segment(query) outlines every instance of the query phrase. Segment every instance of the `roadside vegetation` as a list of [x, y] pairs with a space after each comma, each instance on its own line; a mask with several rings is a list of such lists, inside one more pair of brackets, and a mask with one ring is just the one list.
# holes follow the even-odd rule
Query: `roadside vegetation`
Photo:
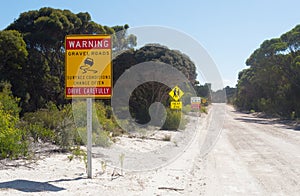
[[[137, 36], [127, 34], [128, 25], [108, 27], [94, 22], [89, 14], [82, 12], [75, 14], [67, 10], [54, 9], [45, 7], [38, 10], [24, 12], [5, 29], [0, 32], [0, 159], [9, 158], [13, 159], [25, 157], [32, 153], [32, 147], [47, 143], [57, 146], [61, 152], [73, 152], [74, 156], [69, 156], [70, 160], [77, 156], [83, 155], [79, 147], [86, 143], [86, 106], [84, 101], [71, 102], [64, 97], [65, 70], [64, 59], [64, 40], [66, 35], [73, 34], [109, 34], [114, 37], [113, 52], [123, 51], [113, 61], [113, 76], [114, 82], [130, 67], [141, 62], [152, 61], [164, 63], [171, 65], [182, 72], [194, 87], [198, 95], [204, 97], [209, 97], [209, 86], [199, 84], [196, 80], [196, 67], [189, 57], [179, 51], [169, 49], [166, 47], [155, 44], [147, 45], [139, 49], [134, 49], [137, 43]], [[137, 88], [131, 97], [129, 103], [131, 115], [140, 123], [147, 123], [149, 119], [148, 109], [151, 104], [158, 101], [169, 107], [170, 100], [168, 94], [171, 89], [162, 84], [154, 82], [148, 82]], [[115, 120], [110, 105], [110, 100], [97, 100], [94, 105], [93, 118], [93, 144], [106, 147], [111, 145], [114, 137], [126, 133], [118, 125]], [[169, 130], [180, 129], [179, 122], [182, 118], [182, 112], [174, 111], [168, 109], [166, 121], [162, 128]], [[124, 32], [115, 34], [120, 31]]]
[[241, 71], [238, 77], [237, 92], [234, 104], [241, 110], [263, 112], [269, 115], [291, 119], [300, 118], [300, 44], [300, 25], [297, 25], [296, 27], [277, 38], [266, 40], [261, 44], [259, 48], [254, 51], [246, 61], [248, 68]]
[[300, 121], [300, 43], [300, 24], [277, 38], [265, 40], [250, 56], [246, 61], [247, 68], [239, 72], [237, 85], [233, 88], [228, 86], [221, 90], [212, 93], [215, 102], [222, 102], [222, 92], [226, 92], [227, 103], [234, 105], [236, 109], [245, 112], [254, 113], [258, 112], [267, 117], [274, 117], [293, 121], [298, 125]]

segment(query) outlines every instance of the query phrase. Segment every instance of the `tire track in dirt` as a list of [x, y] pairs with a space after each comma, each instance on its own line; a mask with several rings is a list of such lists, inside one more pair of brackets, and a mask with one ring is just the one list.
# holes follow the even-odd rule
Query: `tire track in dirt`
[[195, 191], [190, 191], [191, 195], [299, 195], [300, 189], [300, 132], [292, 129], [291, 127], [275, 123], [267, 119], [256, 118], [251, 114], [245, 114], [236, 112], [231, 106], [226, 106], [227, 114], [222, 133], [216, 145], [210, 153], [205, 158], [198, 158], [195, 162], [194, 170], [192, 170], [192, 177], [190, 181], [191, 186]]
[[[251, 123], [242, 120], [244, 114], [229, 112], [227, 123], [224, 127], [228, 128], [226, 133], [229, 141], [236, 151], [238, 155], [242, 158], [251, 174], [268, 194], [295, 195], [300, 192], [300, 185], [298, 181], [300, 181], [300, 170], [299, 172], [300, 164], [300, 144], [299, 140], [295, 139], [297, 137], [289, 137], [289, 134], [295, 135], [295, 132], [292, 132], [284, 127], [275, 127], [271, 124]], [[261, 119], [253, 119], [257, 121]]]

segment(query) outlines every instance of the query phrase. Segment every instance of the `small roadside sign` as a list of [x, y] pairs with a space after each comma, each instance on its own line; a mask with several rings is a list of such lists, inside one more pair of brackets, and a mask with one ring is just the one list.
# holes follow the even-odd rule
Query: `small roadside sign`
[[201, 97], [191, 97], [191, 104], [200, 104], [201, 102]]
[[176, 101], [178, 101], [184, 94], [184, 92], [177, 86], [175, 86], [169, 93], [170, 97], [171, 97]]
[[191, 97], [191, 108], [196, 109], [200, 109], [201, 105], [201, 97]]
[[170, 108], [173, 109], [182, 109], [182, 102], [180, 101], [172, 101], [170, 104]]

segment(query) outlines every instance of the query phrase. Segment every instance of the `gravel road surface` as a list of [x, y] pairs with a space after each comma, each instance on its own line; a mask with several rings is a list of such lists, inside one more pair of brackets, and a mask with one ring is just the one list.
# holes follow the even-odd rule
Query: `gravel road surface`
[[[197, 159], [189, 189], [191, 195], [197, 194], [206, 195], [300, 195], [300, 130], [294, 127], [281, 124], [276, 119], [268, 119], [258, 118], [251, 114], [245, 114], [237, 112], [230, 106], [226, 106], [226, 118], [220, 138], [211, 152], [206, 157]], [[215, 104], [212, 109], [216, 108]]]
[[[83, 162], [79, 160], [68, 161], [67, 154], [53, 154], [45, 156], [36, 162], [16, 167], [9, 162], [0, 164], [0, 195], [163, 195], [263, 195], [300, 195], [300, 130], [294, 127], [282, 124], [273, 119], [258, 118], [253, 114], [247, 114], [236, 112], [231, 106], [219, 104], [213, 104], [208, 115], [203, 115], [199, 117], [191, 117], [191, 123], [186, 127], [190, 129], [197, 127], [198, 131], [188, 147], [178, 158], [168, 165], [158, 169], [144, 172], [126, 172], [121, 176], [111, 176], [115, 174], [119, 174], [122, 172], [109, 167], [103, 172], [101, 168], [101, 158], [93, 158], [93, 179], [87, 179]], [[152, 141], [134, 139], [131, 141], [127, 138], [121, 139], [123, 145], [134, 145], [140, 143], [148, 148]], [[221, 133], [217, 130], [222, 127]], [[16, 162], [22, 163], [22, 160]]]

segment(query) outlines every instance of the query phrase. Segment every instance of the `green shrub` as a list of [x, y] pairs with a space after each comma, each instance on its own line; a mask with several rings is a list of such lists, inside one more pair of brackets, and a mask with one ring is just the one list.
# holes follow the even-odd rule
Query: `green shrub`
[[290, 119], [291, 117], [291, 120], [295, 120], [296, 114], [295, 110], [294, 112], [293, 110], [291, 113]]
[[81, 161], [83, 160], [84, 161], [86, 170], [87, 170], [87, 152], [81, 149], [80, 146], [78, 146], [70, 148], [71, 155], [68, 156], [69, 161], [71, 161], [75, 158], [79, 159]]
[[59, 146], [64, 150], [68, 149], [71, 146], [75, 144], [82, 144], [82, 141], [78, 133], [77, 133], [73, 118], [72, 109], [71, 105], [67, 105], [63, 108], [59, 109], [53, 104], [49, 103], [45, 109], [41, 109], [35, 112], [25, 113], [23, 119], [26, 122], [24, 127], [30, 135], [32, 137], [37, 141], [37, 139], [41, 139], [42, 141], [46, 141], [51, 142]]
[[111, 107], [112, 106], [106, 106], [101, 102], [96, 102], [95, 106], [96, 108], [97, 119], [102, 126], [104, 131], [113, 133], [113, 135], [117, 135], [121, 134], [122, 131], [118, 125], [112, 114], [113, 113]]
[[19, 113], [22, 109], [18, 106], [20, 99], [13, 97], [11, 90], [11, 85], [6, 82], [1, 82], [0, 85], [0, 158], [18, 158], [19, 156], [23, 156], [27, 155], [28, 151], [28, 143], [26, 139], [26, 133], [21, 130], [18, 126], [19, 122]]
[[4, 111], [3, 108], [2, 104], [0, 102], [0, 157], [3, 158], [18, 158], [19, 156], [23, 156], [27, 155], [28, 151], [28, 144], [26, 140], [23, 140], [24, 136], [22, 130], [17, 128], [16, 125], [18, 122], [20, 120], [9, 113]]
[[80, 137], [83, 144], [87, 144], [87, 128], [85, 127], [77, 127], [77, 129], [76, 129], [78, 133], [78, 134]]
[[57, 137], [57, 141], [60, 146], [64, 149], [68, 149], [70, 146], [75, 145], [82, 145], [83, 143], [82, 139], [81, 138], [76, 129], [76, 128], [73, 117], [72, 108], [70, 104], [68, 105], [67, 105], [60, 111], [61, 117], [62, 118], [59, 124], [58, 128], [56, 132], [58, 134]]
[[[92, 134], [92, 144], [97, 146], [106, 147], [110, 146], [112, 144], [111, 139], [109, 135], [109, 132], [103, 130], [99, 130], [97, 131], [93, 131]], [[78, 128], [77, 129], [78, 133], [80, 136], [82, 140], [83, 144], [87, 144], [87, 131], [86, 127], [80, 127]]]
[[0, 85], [0, 103], [2, 103], [2, 109], [7, 113], [11, 114], [12, 116], [19, 117], [19, 114], [21, 110], [22, 109], [18, 106], [20, 101], [20, 98], [17, 98], [13, 97], [11, 90], [11, 84], [6, 82], [1, 82]]
[[[114, 136], [122, 134], [122, 131], [116, 122], [112, 115], [111, 107], [105, 105], [101, 102], [94, 102], [93, 106], [92, 117], [92, 128], [93, 144], [99, 146], [106, 147], [111, 145], [111, 138], [110, 134]], [[86, 123], [87, 119], [86, 110], [86, 102], [84, 101], [73, 102], [72, 107], [78, 133], [82, 139], [83, 143], [87, 143]]]
[[23, 130], [27, 130], [26, 131], [29, 135], [31, 137], [34, 139], [34, 142], [39, 142], [37, 141], [42, 140], [44, 142], [50, 141], [51, 143], [55, 137], [55, 135], [53, 131], [44, 127], [42, 124], [27, 124], [26, 122], [26, 125], [23, 125]]
[[[87, 119], [87, 110], [86, 101], [77, 101], [72, 103], [72, 110], [75, 122], [77, 128], [84, 128], [86, 127]], [[100, 129], [100, 121], [102, 124], [104, 117], [105, 119], [105, 110], [102, 109], [102, 106], [99, 105], [102, 103], [95, 103], [94, 105], [93, 103], [92, 120], [92, 127], [93, 131], [98, 131], [96, 130]]]
[[207, 107], [203, 106], [201, 106], [200, 112], [203, 113], [208, 114]]
[[187, 114], [192, 111], [191, 105], [185, 105], [184, 107], [183, 105], [182, 112], [185, 114]]
[[[86, 144], [86, 101], [78, 101], [60, 108], [56, 107], [52, 102], [48, 103], [46, 107], [35, 112], [25, 113], [22, 122], [19, 126], [23, 129], [27, 136], [33, 138], [35, 142], [39, 141], [46, 142], [50, 142], [59, 146], [63, 150], [69, 150], [72, 145], [81, 145]], [[92, 117], [92, 122], [93, 144], [101, 146], [108, 146], [111, 144], [110, 137], [110, 133], [119, 133], [120, 129], [112, 117], [111, 112], [111, 108], [106, 106], [100, 102], [95, 102]]]
[[93, 144], [96, 144], [94, 145], [104, 147], [108, 147], [112, 144], [109, 134], [109, 132], [105, 131], [101, 130], [103, 131], [93, 132], [92, 136], [93, 134]]
[[[167, 109], [167, 115], [166, 120], [163, 126], [162, 125], [162, 129], [167, 130], [175, 130], [184, 128], [185, 124], [185, 120], [182, 118], [182, 114], [181, 110], [175, 110]], [[182, 125], [181, 126], [181, 127], [178, 126]]]
[[64, 119], [65, 115], [63, 110], [59, 110], [52, 102], [50, 102], [45, 106], [47, 107], [38, 110], [34, 112], [25, 113], [23, 119], [27, 122], [31, 124], [37, 124], [37, 123], [42, 125], [46, 128], [48, 129], [55, 130], [59, 128], [63, 119]]

